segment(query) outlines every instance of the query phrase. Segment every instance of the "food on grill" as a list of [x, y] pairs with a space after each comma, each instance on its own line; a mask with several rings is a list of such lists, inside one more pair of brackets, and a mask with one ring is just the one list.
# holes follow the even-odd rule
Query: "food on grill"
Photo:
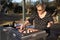
[[18, 31], [21, 33], [24, 31], [20, 29]]
[[23, 31], [24, 34], [26, 34], [26, 31]]
[[35, 32], [39, 30], [31, 28], [30, 28], [26, 30], [29, 30], [31, 32]]
[[37, 29], [29, 28], [25, 30], [20, 30], [19, 28], [19, 32], [26, 34], [27, 33], [31, 33], [39, 31]]

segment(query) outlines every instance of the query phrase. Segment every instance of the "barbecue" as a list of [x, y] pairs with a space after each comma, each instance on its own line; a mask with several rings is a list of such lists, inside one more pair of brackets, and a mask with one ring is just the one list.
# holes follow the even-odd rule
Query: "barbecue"
[[[12, 39], [16, 39], [14, 37], [16, 37], [15, 35], [17, 35], [17, 37], [21, 38], [22, 40], [37, 40], [40, 39], [41, 40], [42, 39], [42, 40], [45, 40], [46, 37], [47, 37], [47, 34], [46, 31], [43, 30], [43, 31], [42, 30], [34, 29], [34, 28], [25, 28], [24, 30], [20, 30], [20, 29], [18, 29], [19, 32], [17, 32], [18, 31], [11, 27], [2, 27], [0, 28], [0, 32], [2, 32], [0, 33], [2, 39], [1, 40], [3, 40], [3, 37], [4, 37], [4, 40], [12, 40]], [[19, 34], [20, 31], [21, 34]], [[6, 35], [5, 37], [3, 35]], [[23, 35], [21, 36], [21, 34]], [[3, 33], [1, 34], [1, 33]], [[18, 34], [18, 35], [17, 35]], [[19, 35], [20, 35], [20, 36]], [[8, 39], [7, 39], [8, 38]]]
[[37, 40], [41, 38], [44, 40], [45, 40], [45, 39], [47, 35], [46, 31], [42, 31], [37, 29], [31, 28], [27, 28], [24, 30], [19, 30], [22, 34], [22, 35], [21, 39], [24, 40]]

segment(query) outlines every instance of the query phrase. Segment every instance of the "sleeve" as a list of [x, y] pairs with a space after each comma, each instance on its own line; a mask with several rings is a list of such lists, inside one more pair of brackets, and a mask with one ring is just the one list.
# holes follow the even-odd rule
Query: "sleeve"
[[32, 14], [31, 14], [30, 18], [27, 20], [31, 23], [33, 23], [33, 21], [35, 18], [35, 13], [34, 13]]
[[47, 18], [48, 22], [54, 22], [53, 19], [53, 17], [51, 15]]
[[46, 19], [48, 20], [47, 28], [50, 28], [54, 23], [53, 18], [54, 17], [50, 16]]

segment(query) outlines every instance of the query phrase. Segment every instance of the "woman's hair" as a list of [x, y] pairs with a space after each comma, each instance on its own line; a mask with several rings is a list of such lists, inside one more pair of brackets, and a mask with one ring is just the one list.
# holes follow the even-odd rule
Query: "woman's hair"
[[35, 7], [37, 7], [41, 6], [44, 10], [46, 7], [46, 5], [44, 4], [39, 3], [35, 5], [37, 6]]

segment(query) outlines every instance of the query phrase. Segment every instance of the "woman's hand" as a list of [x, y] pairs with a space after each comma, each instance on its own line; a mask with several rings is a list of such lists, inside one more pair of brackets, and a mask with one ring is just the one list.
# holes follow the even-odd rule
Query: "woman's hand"
[[21, 25], [20, 28], [22, 31], [25, 27], [25, 25]]
[[47, 28], [50, 28], [53, 23], [52, 21], [48, 23]]
[[29, 21], [25, 21], [25, 23], [19, 27], [21, 28], [19, 29], [22, 29], [26, 27], [29, 23]]

